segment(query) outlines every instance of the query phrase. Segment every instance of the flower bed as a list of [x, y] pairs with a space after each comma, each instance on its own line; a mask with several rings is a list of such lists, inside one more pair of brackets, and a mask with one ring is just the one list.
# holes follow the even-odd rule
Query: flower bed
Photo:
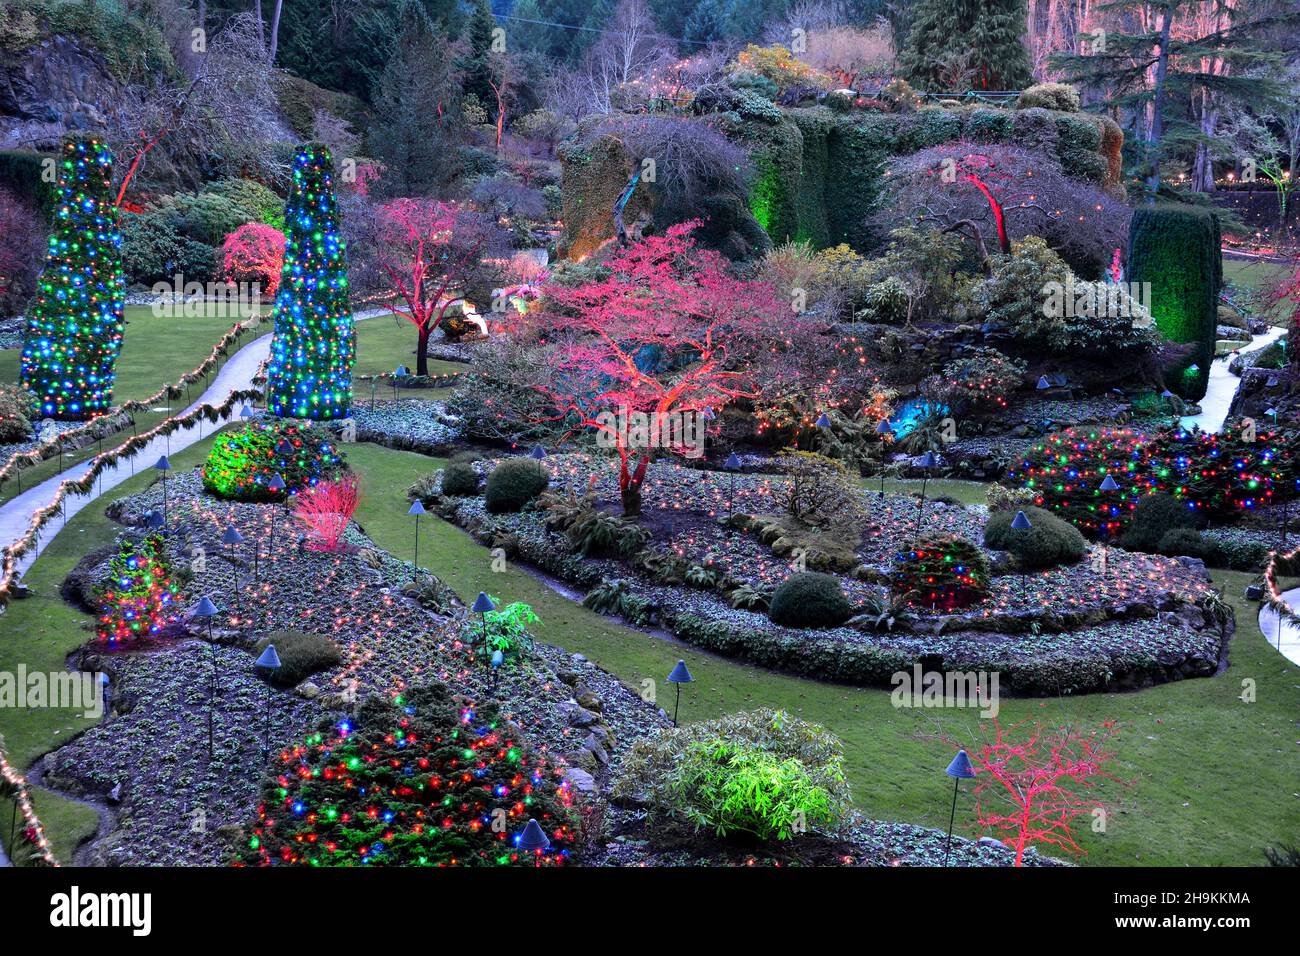
[[372, 442], [393, 448], [418, 451], [430, 455], [444, 455], [449, 448], [463, 440], [463, 434], [458, 419], [448, 413], [444, 401], [407, 400], [398, 401], [358, 402], [353, 406], [352, 416], [356, 423], [358, 442]]

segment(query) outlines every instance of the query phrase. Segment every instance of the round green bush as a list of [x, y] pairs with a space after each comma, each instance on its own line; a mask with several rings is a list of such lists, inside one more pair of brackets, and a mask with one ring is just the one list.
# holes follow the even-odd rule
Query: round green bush
[[1015, 104], [1015, 109], [1025, 109], [1038, 107], [1066, 112], [1079, 112], [1081, 108], [1081, 99], [1078, 90], [1071, 85], [1059, 83], [1043, 83], [1029, 87], [1021, 92]]
[[1120, 543], [1126, 550], [1153, 553], [1159, 552], [1162, 538], [1171, 531], [1177, 529], [1195, 529], [1196, 518], [1187, 506], [1171, 495], [1163, 493], [1153, 493], [1142, 498], [1135, 507], [1129, 526]]
[[522, 458], [508, 460], [498, 465], [488, 476], [485, 493], [485, 502], [487, 510], [492, 513], [517, 512], [541, 493], [549, 484], [549, 476], [537, 460]]
[[1161, 554], [1172, 557], [1188, 557], [1199, 558], [1208, 565], [1220, 565], [1222, 561], [1222, 552], [1216, 543], [1202, 536], [1200, 532], [1190, 527], [1179, 527], [1167, 531], [1159, 540], [1158, 550]]
[[769, 617], [776, 624], [797, 628], [826, 628], [841, 625], [851, 614], [851, 608], [836, 577], [821, 572], [804, 572], [791, 575], [776, 588], [771, 600]]
[[270, 645], [274, 645], [281, 664], [280, 669], [266, 675], [271, 684], [281, 687], [296, 686], [314, 673], [336, 666], [341, 660], [341, 651], [335, 642], [326, 635], [299, 631], [287, 630], [270, 632], [255, 645], [254, 653], [259, 656]]
[[444, 468], [441, 480], [441, 490], [442, 494], [454, 496], [472, 496], [478, 493], [479, 476], [470, 464], [463, 462], [452, 462]]
[[1011, 525], [1016, 515], [1015, 511], [993, 512], [985, 526], [984, 545], [990, 549], [1008, 551], [1016, 556], [1024, 568], [1046, 568], [1079, 561], [1086, 552], [1086, 542], [1082, 534], [1072, 525], [1049, 512], [1035, 507], [1025, 507], [1024, 512], [1031, 525], [1029, 530], [1012, 529]]
[[[280, 500], [301, 489], [335, 477], [344, 470], [344, 462], [330, 434], [323, 429], [293, 421], [271, 420], [251, 422], [240, 429], [218, 435], [201, 470], [203, 486], [217, 497], [239, 501], [262, 502]], [[275, 492], [268, 486], [277, 473], [287, 485], [286, 491]], [[282, 440], [287, 440], [294, 449], [291, 455], [281, 455], [275, 450]]]

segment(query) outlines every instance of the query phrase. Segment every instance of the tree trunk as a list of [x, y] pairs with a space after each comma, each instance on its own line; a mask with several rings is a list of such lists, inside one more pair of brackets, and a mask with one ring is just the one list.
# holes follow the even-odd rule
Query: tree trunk
[[1163, 121], [1161, 111], [1161, 102], [1168, 70], [1170, 38], [1173, 18], [1177, 0], [1166, 0], [1161, 26], [1160, 41], [1160, 52], [1158, 56], [1152, 95], [1152, 113], [1148, 143], [1148, 147], [1152, 154], [1151, 159], [1152, 166], [1148, 181], [1149, 188], [1154, 192], [1160, 185], [1159, 163], [1155, 153], [1159, 146], [1163, 133]]
[[416, 375], [421, 376], [429, 376], [429, 370], [427, 348], [433, 328], [427, 323], [419, 329], [416, 364]]
[[624, 517], [633, 517], [641, 515], [642, 501], [642, 492], [639, 484], [629, 484], [621, 490], [621, 499]]
[[278, 45], [278, 32], [280, 24], [283, 0], [276, 0], [273, 12], [270, 37], [269, 58], [269, 63], [274, 66]]

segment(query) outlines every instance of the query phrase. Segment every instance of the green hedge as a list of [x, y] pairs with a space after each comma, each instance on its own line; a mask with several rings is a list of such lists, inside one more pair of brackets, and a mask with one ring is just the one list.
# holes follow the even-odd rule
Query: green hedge
[[[1189, 206], [1161, 204], [1136, 209], [1131, 221], [1129, 251], [1129, 282], [1151, 283], [1151, 309], [1157, 328], [1172, 342], [1194, 344], [1194, 351], [1184, 360], [1166, 372], [1168, 389], [1188, 399], [1198, 400], [1205, 395], [1215, 349], [1218, 298], [1222, 279], [1222, 266], [1219, 217], [1211, 210]], [[1192, 364], [1199, 366], [1199, 372], [1189, 372]]]
[[9, 187], [16, 195], [33, 200], [45, 217], [52, 218], [54, 207], [57, 200], [57, 191], [54, 183], [42, 181], [43, 162], [47, 159], [54, 160], [54, 154], [19, 150], [0, 150], [0, 185]]

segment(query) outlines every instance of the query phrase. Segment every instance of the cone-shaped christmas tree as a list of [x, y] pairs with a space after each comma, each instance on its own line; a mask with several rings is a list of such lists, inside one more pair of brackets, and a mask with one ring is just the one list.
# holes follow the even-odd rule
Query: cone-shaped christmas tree
[[110, 562], [108, 575], [99, 585], [96, 595], [99, 608], [97, 634], [99, 640], [114, 644], [141, 639], [157, 633], [176, 619], [178, 587], [173, 580], [162, 537], [151, 533], [138, 543], [128, 539], [121, 542], [118, 553]]
[[344, 249], [332, 179], [333, 160], [327, 147], [309, 143], [298, 150], [293, 167], [293, 182], [285, 213], [286, 248], [281, 282], [274, 309], [274, 333], [268, 377], [269, 409], [278, 416], [324, 420], [346, 418], [352, 398], [351, 371], [354, 359], [353, 321], [349, 305]]
[[29, 315], [21, 360], [21, 384], [38, 399], [42, 416], [65, 420], [87, 419], [111, 410], [115, 364], [122, 344], [125, 287], [118, 216], [111, 193], [112, 161], [110, 149], [98, 138], [69, 139], [64, 143], [58, 174], [58, 203], [46, 258]]

